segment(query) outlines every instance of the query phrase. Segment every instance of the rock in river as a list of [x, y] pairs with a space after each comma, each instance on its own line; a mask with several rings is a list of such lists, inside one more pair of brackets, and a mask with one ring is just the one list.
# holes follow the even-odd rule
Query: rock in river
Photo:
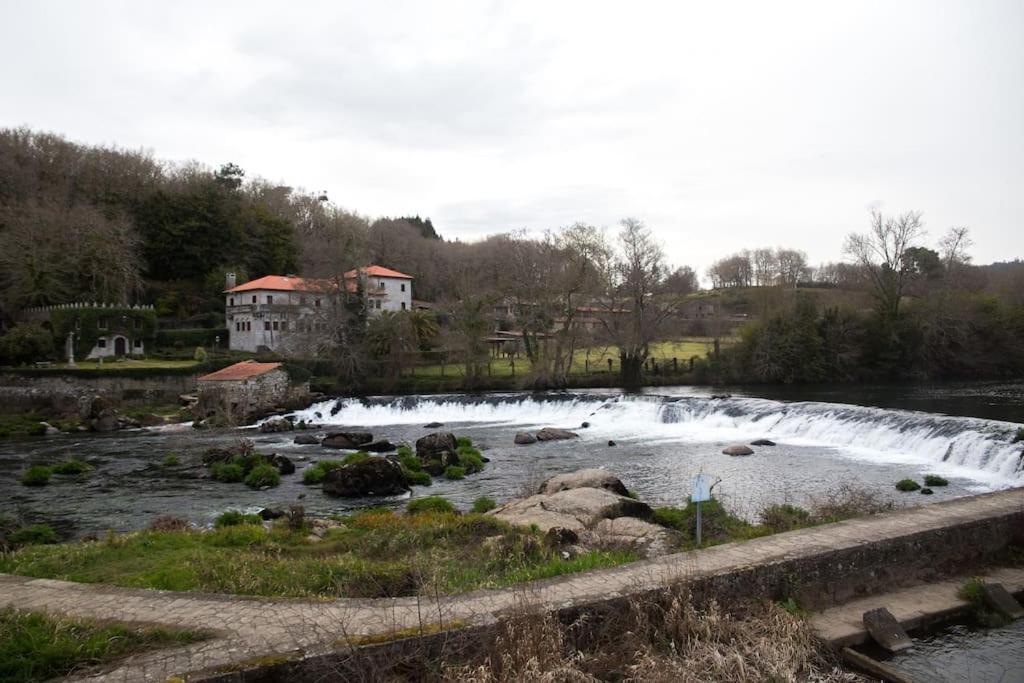
[[304, 445], [315, 445], [320, 444], [320, 439], [316, 435], [312, 434], [300, 434], [295, 437], [294, 442], [295, 444]]
[[594, 468], [590, 468], [557, 475], [545, 481], [540, 487], [538, 494], [551, 495], [560, 491], [581, 488], [588, 488], [603, 489], [622, 496], [628, 495], [628, 490], [620, 480], [608, 471]]
[[364, 445], [373, 441], [373, 437], [371, 433], [367, 432], [336, 432], [328, 434], [321, 442], [323, 447], [331, 448], [353, 450], [357, 450]]
[[410, 490], [406, 483], [400, 465], [383, 457], [373, 456], [364, 460], [331, 470], [327, 474], [323, 482], [323, 492], [328, 495], [342, 497], [385, 496], [403, 494]]
[[451, 432], [436, 432], [422, 437], [416, 441], [415, 446], [416, 455], [427, 472], [435, 476], [443, 473], [448, 466], [457, 465], [459, 461], [456, 451], [458, 447], [456, 437]]
[[514, 441], [515, 445], [527, 445], [531, 444], [536, 443], [537, 439], [534, 435], [528, 432], [520, 432], [515, 434]]
[[750, 447], [742, 444], [732, 444], [723, 449], [722, 453], [731, 456], [742, 456], [751, 455], [755, 452]]
[[293, 423], [285, 418], [278, 418], [268, 419], [260, 425], [259, 430], [262, 433], [275, 433], [279, 432], [292, 431], [294, 427]]
[[547, 427], [542, 429], [537, 433], [536, 437], [538, 441], [562, 440], [574, 438], [578, 438], [578, 434], [564, 429]]
[[753, 441], [752, 441], [750, 445], [755, 446], [775, 446], [776, 443], [768, 439], [758, 439]]
[[383, 439], [375, 441], [359, 446], [361, 450], [369, 452], [388, 452], [396, 450], [398, 446], [396, 446], [386, 439]]

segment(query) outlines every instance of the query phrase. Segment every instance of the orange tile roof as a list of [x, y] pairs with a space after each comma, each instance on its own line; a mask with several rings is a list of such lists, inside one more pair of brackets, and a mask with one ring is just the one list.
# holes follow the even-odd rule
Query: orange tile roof
[[[414, 277], [379, 265], [371, 265], [358, 269], [360, 273], [373, 277], [384, 277], [406, 279], [414, 280]], [[356, 270], [351, 270], [345, 273], [345, 278], [352, 278], [356, 277]]]
[[290, 276], [267, 275], [261, 278], [247, 282], [226, 291], [226, 293], [234, 293], [257, 290], [316, 292], [328, 291], [334, 288], [334, 283], [328, 279], [313, 279]]
[[224, 381], [243, 380], [261, 375], [281, 367], [281, 363], [262, 363], [250, 360], [246, 360], [198, 378], [198, 381]]

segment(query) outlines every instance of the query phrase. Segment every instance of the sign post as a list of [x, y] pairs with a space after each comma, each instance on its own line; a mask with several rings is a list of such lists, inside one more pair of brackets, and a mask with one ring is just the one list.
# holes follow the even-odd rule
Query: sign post
[[702, 514], [701, 503], [707, 501], [711, 501], [711, 489], [716, 482], [713, 481], [711, 475], [701, 473], [694, 478], [692, 484], [691, 500], [696, 506], [696, 521], [695, 538], [697, 547], [702, 546]]

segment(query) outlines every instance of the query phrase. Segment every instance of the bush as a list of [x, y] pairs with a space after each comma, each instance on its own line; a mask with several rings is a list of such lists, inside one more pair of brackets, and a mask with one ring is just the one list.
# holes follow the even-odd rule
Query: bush
[[446, 499], [440, 496], [429, 496], [422, 498], [414, 499], [409, 502], [406, 509], [409, 514], [416, 514], [424, 512], [449, 513], [455, 513], [456, 509], [453, 504]]
[[352, 453], [345, 456], [342, 461], [342, 465], [348, 465], [355, 464], [366, 461], [370, 457], [368, 453], [360, 451], [361, 452]]
[[91, 469], [88, 464], [76, 458], [72, 458], [56, 465], [51, 468], [52, 473], [62, 475], [74, 475], [81, 474]]
[[810, 523], [810, 512], [802, 508], [786, 504], [768, 506], [760, 512], [761, 524], [775, 532], [783, 532], [804, 526]]
[[243, 514], [242, 512], [234, 510], [229, 510], [219, 515], [216, 519], [214, 524], [216, 528], [221, 528], [241, 525], [246, 524], [256, 524], [261, 525], [263, 520], [256, 514]]
[[241, 465], [233, 463], [215, 463], [211, 468], [211, 473], [213, 478], [218, 481], [228, 483], [233, 483], [242, 481], [245, 476], [245, 472]]
[[949, 483], [947, 479], [937, 475], [933, 475], [929, 474], [924, 476], [924, 485], [928, 487], [937, 487], [948, 486]]
[[0, 355], [13, 365], [23, 364], [46, 359], [53, 353], [53, 338], [51, 333], [41, 326], [33, 323], [18, 323], [5, 334], [0, 340]]
[[418, 457], [414, 455], [409, 447], [403, 446], [398, 449], [397, 456], [401, 465], [411, 471], [416, 472], [422, 470], [422, 464]]
[[194, 360], [201, 363], [206, 362], [208, 358], [208, 354], [202, 346], [197, 346], [194, 351], [193, 356]]
[[432, 485], [432, 479], [429, 473], [421, 470], [414, 471], [402, 466], [402, 471], [406, 484], [411, 486], [415, 485], [428, 486]]
[[273, 465], [264, 464], [256, 467], [246, 476], [245, 481], [246, 485], [254, 489], [258, 489], [266, 486], [273, 487], [278, 486], [280, 482], [280, 473]]
[[322, 483], [328, 471], [342, 467], [344, 463], [341, 461], [321, 461], [304, 470], [303, 475], [303, 484], [312, 485]]
[[45, 486], [49, 481], [51, 474], [51, 468], [40, 465], [33, 465], [22, 475], [21, 483], [26, 486]]
[[54, 544], [58, 543], [59, 539], [56, 533], [50, 526], [43, 524], [39, 524], [21, 528], [11, 533], [9, 540], [13, 546], [35, 545], [42, 544]]
[[188, 528], [188, 522], [181, 518], [170, 515], [161, 515], [150, 522], [149, 529], [156, 531], [180, 531]]
[[[702, 542], [705, 544], [721, 542], [749, 537], [756, 534], [756, 530], [743, 520], [736, 517], [727, 511], [718, 500], [713, 499], [702, 503]], [[680, 531], [688, 541], [693, 542], [695, 538], [696, 504], [691, 501], [685, 508], [661, 507], [654, 510], [652, 521], [663, 526]]]
[[456, 437], [457, 447], [461, 448], [466, 447], [472, 447], [472, 440], [468, 437]]
[[396, 453], [399, 458], [414, 456], [414, 453], [411, 447], [407, 445], [400, 445], [397, 449]]
[[465, 468], [460, 466], [449, 466], [445, 469], [444, 474], [445, 478], [451, 480], [459, 480], [464, 479], [466, 472]]
[[481, 496], [474, 500], [472, 507], [472, 512], [482, 514], [496, 508], [497, 504], [495, 500], [487, 496]]
[[904, 492], [912, 492], [920, 489], [921, 485], [912, 479], [906, 478], [908, 479], [903, 479], [897, 482], [895, 486], [897, 490]]
[[181, 463], [180, 458], [175, 454], [168, 454], [164, 459], [162, 463], [163, 467], [178, 467]]

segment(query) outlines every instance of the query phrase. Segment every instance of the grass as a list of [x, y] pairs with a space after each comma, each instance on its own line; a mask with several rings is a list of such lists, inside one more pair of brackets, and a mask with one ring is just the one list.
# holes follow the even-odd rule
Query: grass
[[76, 458], [72, 458], [51, 467], [52, 473], [60, 475], [75, 475], [82, 474], [92, 469], [92, 467], [83, 461]]
[[45, 546], [29, 546], [0, 556], [0, 572], [92, 583], [105, 583], [128, 587], [292, 597], [380, 597], [415, 594], [425, 590], [449, 593], [509, 585], [520, 582], [620, 564], [638, 559], [632, 551], [597, 550], [568, 560], [544, 546], [542, 533], [510, 526], [490, 516], [429, 510], [410, 515], [374, 510], [343, 518], [344, 528], [331, 529], [319, 543], [308, 542], [306, 529], [291, 531], [282, 522], [269, 530], [257, 524], [243, 524], [210, 530], [144, 531], [123, 535], [112, 535], [105, 540]]
[[193, 359], [185, 360], [151, 359], [126, 359], [122, 360], [105, 360], [101, 365], [97, 360], [87, 361], [76, 361], [75, 368], [69, 368], [66, 363], [53, 363], [51, 367], [72, 372], [76, 370], [84, 370], [117, 371], [129, 368], [164, 369], [193, 367], [199, 363]]
[[128, 655], [158, 648], [183, 645], [204, 639], [206, 634], [196, 631], [179, 631], [160, 628], [132, 628], [122, 625], [100, 624], [47, 616], [43, 614], [5, 608], [0, 610], [0, 680], [15, 683], [26, 683], [64, 677], [82, 669], [107, 663]]
[[919, 490], [922, 487], [919, 483], [912, 479], [907, 478], [899, 481], [894, 485], [896, 489], [902, 492], [911, 492]]
[[46, 431], [45, 426], [41, 424], [43, 418], [33, 413], [16, 413], [12, 414], [0, 414], [0, 438], [5, 437], [16, 437], [37, 436], [44, 435]]
[[59, 538], [57, 534], [50, 526], [43, 524], [29, 526], [20, 528], [14, 531], [9, 535], [8, 540], [10, 544], [16, 547], [29, 545], [54, 544], [59, 542]]
[[230, 483], [241, 482], [245, 477], [245, 472], [242, 466], [235, 463], [214, 463], [210, 469], [212, 477], [219, 482]]
[[53, 470], [49, 467], [41, 465], [33, 465], [24, 472], [21, 479], [21, 483], [26, 486], [35, 487], [44, 486], [49, 483], [50, 478]]
[[[728, 512], [719, 501], [713, 499], [702, 503], [702, 546], [713, 545], [738, 540], [744, 540], [770, 534], [773, 530], [763, 526], [755, 526]], [[683, 547], [695, 547], [696, 504], [691, 502], [685, 508], [673, 507], [659, 507], [654, 510], [653, 522], [679, 532], [683, 537]]]
[[244, 514], [240, 511], [230, 510], [218, 516], [215, 521], [215, 527], [219, 528], [242, 525], [243, 524], [254, 524], [261, 525], [263, 521], [259, 515], [253, 514]]
[[496, 508], [497, 504], [493, 498], [486, 496], [481, 496], [474, 500], [472, 507], [472, 512], [482, 514]]
[[410, 514], [417, 514], [425, 512], [446, 513], [456, 513], [454, 505], [444, 498], [440, 496], [428, 496], [428, 497], [413, 499], [407, 505], [407, 512]]
[[928, 487], [939, 487], [948, 486], [949, 484], [948, 480], [940, 476], [929, 474], [924, 476], [924, 485]]
[[280, 474], [276, 467], [268, 464], [263, 464], [255, 467], [245, 476], [245, 484], [252, 489], [259, 489], [265, 487], [277, 487], [280, 483]]
[[179, 456], [175, 454], [169, 454], [162, 460], [162, 466], [170, 468], [171, 467], [176, 467], [181, 465], [181, 461]]
[[307, 468], [303, 472], [303, 483], [309, 485], [313, 485], [322, 483], [328, 471], [334, 469], [344, 466], [345, 462], [334, 460], [323, 460]]
[[465, 478], [466, 472], [465, 467], [452, 465], [445, 468], [444, 473], [445, 478], [449, 480], [460, 480]]

